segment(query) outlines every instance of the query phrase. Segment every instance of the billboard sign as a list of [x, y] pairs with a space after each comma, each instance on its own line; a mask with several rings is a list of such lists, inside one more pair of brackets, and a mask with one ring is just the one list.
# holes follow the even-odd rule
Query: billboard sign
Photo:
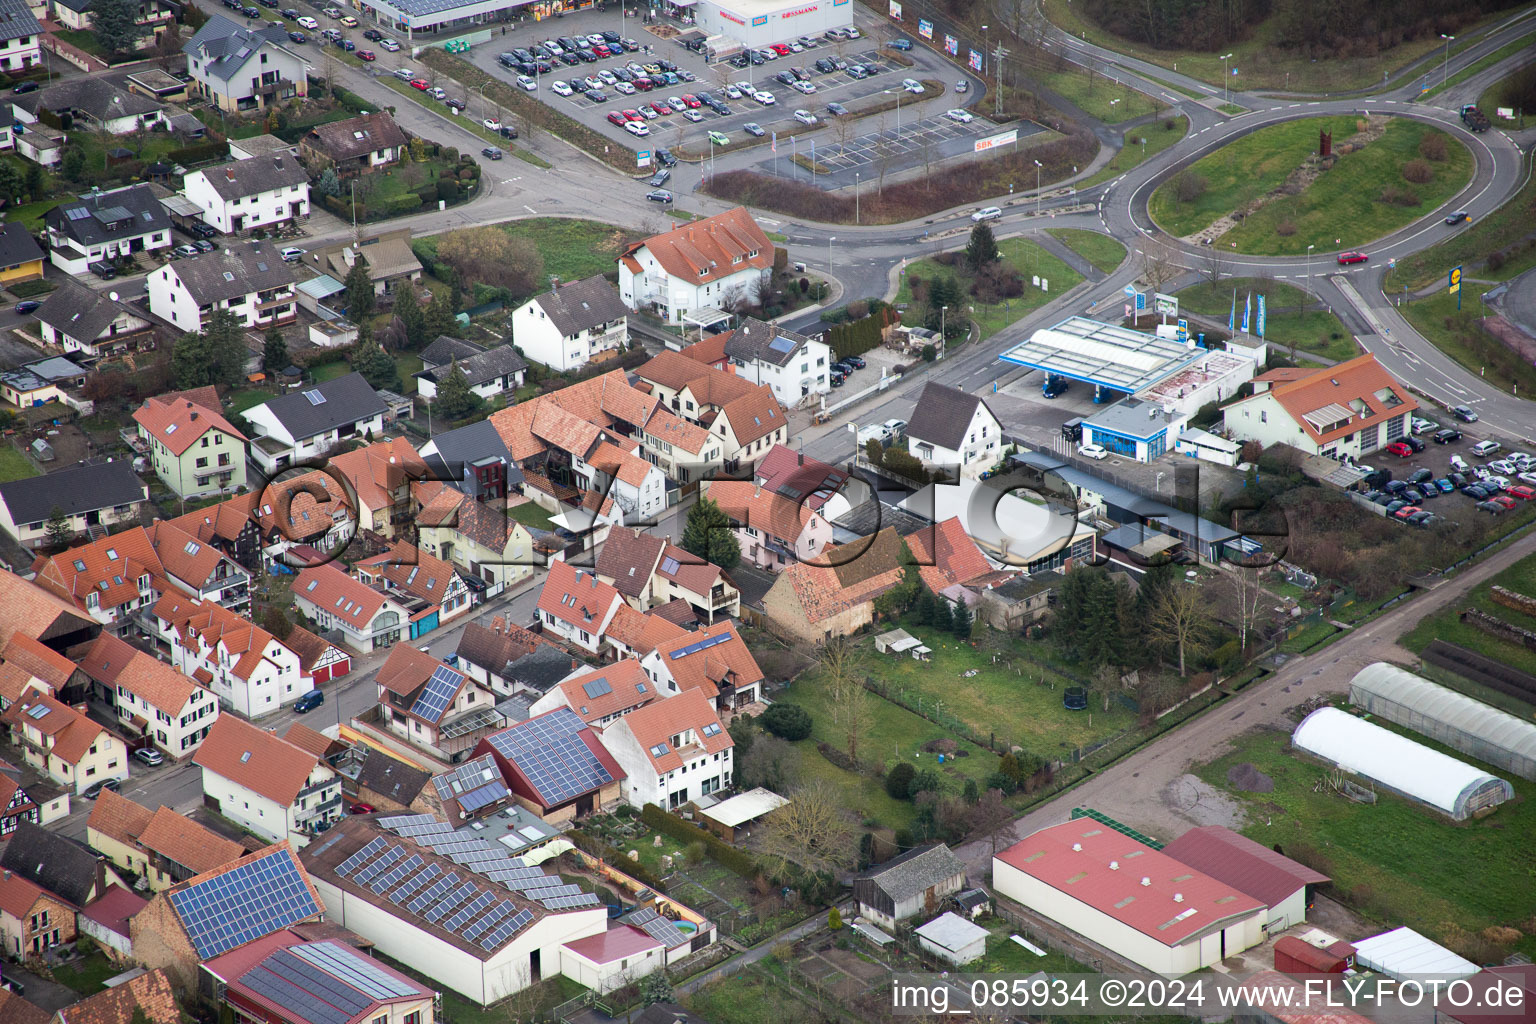
[[945, 51], [952, 56], [958, 55], [958, 39], [951, 35], [945, 34]]
[[933, 22], [928, 19], [920, 19], [918, 23], [918, 32], [920, 36], [926, 39], [933, 39]]
[[1160, 315], [1177, 317], [1178, 313], [1179, 300], [1176, 296], [1159, 293], [1154, 293], [1155, 301], [1155, 311]]
[[972, 48], [969, 52], [968, 63], [971, 69], [979, 73], [983, 70], [983, 56], [981, 52]]
[[889, 17], [897, 21], [902, 21], [902, 6], [899, 0], [889, 0]]
[[974, 151], [978, 153], [1017, 142], [1019, 132], [1016, 129], [974, 141]]

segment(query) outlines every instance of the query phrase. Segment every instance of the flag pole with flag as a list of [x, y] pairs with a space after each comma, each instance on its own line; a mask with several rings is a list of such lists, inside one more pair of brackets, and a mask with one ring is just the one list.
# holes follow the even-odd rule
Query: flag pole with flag
[[1229, 313], [1228, 327], [1229, 333], [1234, 331], [1236, 319], [1235, 314], [1236, 290], [1234, 287], [1232, 303]]
[[1245, 298], [1245, 306], [1241, 326], [1242, 332], [1247, 335], [1250, 331], [1250, 317], [1252, 301], [1252, 294], [1250, 291]]
[[1258, 338], [1263, 339], [1265, 335], [1266, 317], [1265, 296], [1261, 293], [1258, 297], [1257, 310], [1257, 321], [1256, 326]]

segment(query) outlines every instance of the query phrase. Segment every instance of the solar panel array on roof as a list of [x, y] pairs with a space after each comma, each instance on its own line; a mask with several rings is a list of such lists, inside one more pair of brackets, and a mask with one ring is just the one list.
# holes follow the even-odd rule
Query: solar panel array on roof
[[398, 835], [421, 842], [433, 836], [451, 834], [454, 830], [452, 824], [435, 820], [427, 824], [420, 824], [397, 827], [390, 829]]
[[412, 901], [407, 908], [410, 912], [419, 914], [431, 903], [439, 898], [460, 882], [457, 872], [451, 872], [436, 882]]
[[310, 890], [294, 856], [284, 848], [169, 895], [173, 905], [201, 959], [207, 959], [320, 913], [322, 908]]
[[675, 650], [671, 652], [670, 657], [675, 659], [688, 656], [703, 650], [713, 647], [730, 639], [732, 634], [728, 632], [723, 632], [717, 635], [708, 637], [704, 639]]
[[483, 949], [492, 950], [533, 921], [534, 916], [530, 910], [520, 910], [513, 916], [494, 928], [480, 943]]
[[472, 813], [510, 795], [510, 791], [503, 781], [498, 777], [489, 783], [460, 797], [459, 802], [461, 809], [467, 813]]
[[433, 672], [422, 694], [411, 709], [411, 713], [433, 723], [438, 722], [465, 680], [465, 675], [445, 666], [440, 665]]
[[475, 916], [495, 902], [496, 897], [489, 891], [482, 890], [473, 900], [456, 912], [444, 922], [443, 927], [449, 931], [458, 932]]
[[622, 918], [622, 922], [638, 927], [670, 949], [675, 948], [690, 940], [688, 936], [671, 921], [663, 917], [655, 909], [647, 907], [636, 910]]
[[392, 868], [369, 887], [377, 894], [382, 894], [398, 884], [409, 874], [419, 869], [425, 861], [420, 855], [413, 854], [408, 858]]
[[793, 351], [797, 344], [792, 340], [782, 336], [777, 336], [769, 343], [769, 347], [773, 352], [784, 353]]
[[382, 852], [388, 844], [383, 838], [376, 837], [355, 853], [342, 862], [336, 869], [337, 874], [344, 877], [355, 871], [370, 858]]
[[563, 910], [589, 906], [598, 906], [601, 902], [598, 897], [589, 893], [580, 893], [582, 894], [540, 900], [541, 905], [551, 910]]
[[587, 697], [594, 699], [612, 692], [612, 687], [605, 676], [582, 684], [583, 690]]
[[550, 807], [614, 781], [613, 777], [579, 735], [585, 724], [572, 710], [563, 708], [508, 729], [486, 738], [499, 754], [516, 765]]
[[396, 904], [402, 904], [420, 889], [438, 875], [442, 870], [440, 866], [434, 863], [429, 865], [417, 874], [405, 880], [403, 884], [389, 895], [389, 899]]
[[430, 824], [440, 824], [436, 818], [429, 814], [412, 814], [384, 817], [377, 819], [379, 825], [386, 828], [393, 829]]
[[468, 941], [475, 941], [488, 930], [514, 912], [516, 908], [513, 903], [505, 900], [498, 904], [476, 921], [469, 924], [461, 933]]
[[445, 898], [426, 910], [422, 915], [426, 920], [435, 923], [442, 919], [448, 912], [466, 900], [475, 892], [476, 888], [472, 882], [465, 882]]
[[347, 1024], [351, 1017], [344, 1007], [335, 1006], [318, 997], [302, 984], [297, 983], [261, 964], [254, 968], [238, 980], [247, 987], [297, 1019], [314, 1024]]
[[422, 991], [418, 987], [392, 975], [371, 959], [351, 948], [334, 942], [327, 941], [290, 947], [289, 952], [337, 977], [374, 999], [383, 1000], [416, 994]]
[[381, 873], [393, 865], [404, 856], [404, 850], [397, 846], [390, 846], [381, 856], [355, 873], [353, 880], [357, 885], [367, 885]]

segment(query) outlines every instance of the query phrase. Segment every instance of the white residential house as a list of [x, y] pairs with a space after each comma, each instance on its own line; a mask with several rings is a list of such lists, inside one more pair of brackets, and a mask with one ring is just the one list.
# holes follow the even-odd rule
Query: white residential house
[[832, 361], [830, 346], [819, 340], [748, 316], [732, 333], [724, 345], [724, 352], [736, 374], [754, 383], [769, 385], [780, 403], [787, 407], [793, 407], [804, 399], [830, 390], [829, 368]]
[[230, 162], [186, 174], [181, 193], [202, 209], [202, 220], [225, 234], [236, 234], [253, 229], [290, 223], [309, 217], [309, 174], [297, 159], [283, 152]]
[[1254, 395], [1231, 402], [1223, 410], [1223, 426], [1235, 440], [1286, 444], [1305, 453], [1336, 459], [1362, 459], [1409, 434], [1411, 421], [1419, 406], [1418, 400], [1378, 362], [1373, 354], [1367, 353], [1345, 362], [1315, 370], [1280, 368], [1253, 378]]
[[291, 46], [286, 25], [281, 22], [267, 23], [260, 29], [245, 28], [219, 14], [213, 15], [181, 49], [187, 57], [187, 72], [194, 78], [190, 91], [222, 110], [232, 112], [262, 109], [308, 93], [307, 76], [308, 61]]
[[93, 680], [110, 705], [115, 706], [119, 727], [129, 735], [143, 736], [173, 760], [191, 756], [206, 737], [219, 715], [220, 704], [211, 692], [178, 669], [106, 632], [99, 635], [80, 661], [80, 668]]
[[92, 191], [71, 202], [63, 203], [49, 211], [44, 218], [48, 236], [51, 262], [68, 275], [79, 276], [89, 273], [93, 264], [113, 261], [118, 258], [168, 248], [172, 245], [170, 216], [146, 183], [104, 192]]
[[[176, 20], [177, 10], [170, 5], [159, 0], [139, 0], [135, 21], [142, 33], [134, 49], [144, 50], [153, 48], [160, 38]], [[95, 25], [91, 10], [92, 0], [49, 0], [49, 5], [53, 18], [68, 29], [78, 31], [91, 31]]]
[[924, 388], [907, 428], [909, 452], [931, 467], [957, 469], [961, 475], [972, 476], [1000, 461], [1003, 444], [1001, 423], [983, 399], [947, 385], [929, 383]]
[[20, 748], [25, 762], [77, 795], [98, 782], [128, 778], [128, 748], [123, 740], [82, 713], [50, 696], [36, 692], [28, 692], [9, 705], [0, 717], [0, 722], [9, 727], [12, 741]]
[[403, 604], [346, 574], [333, 563], [327, 562], [317, 567], [301, 571], [295, 578], [292, 588], [297, 607], [318, 624], [322, 630], [339, 630], [345, 643], [353, 650], [363, 653], [387, 647], [409, 636], [411, 612]]
[[540, 620], [544, 629], [591, 654], [597, 654], [604, 646], [603, 635], [623, 599], [616, 589], [600, 581], [594, 571], [578, 569], [563, 559], [552, 561], [537, 606]]
[[305, 846], [318, 827], [338, 820], [342, 815], [341, 779], [323, 759], [234, 715], [220, 715], [193, 760], [201, 768], [204, 802], [213, 810], [270, 842], [290, 841], [297, 849]]
[[623, 522], [627, 524], [652, 521], [667, 509], [666, 485], [667, 479], [661, 469], [638, 454], [606, 440], [599, 443], [584, 461], [572, 455], [572, 469], [582, 481], [582, 489], [599, 493], [611, 498], [623, 513]]
[[245, 418], [259, 433], [251, 442], [251, 459], [264, 471], [270, 473], [326, 454], [343, 441], [382, 434], [386, 406], [379, 394], [357, 373], [352, 373], [299, 392], [280, 396], [246, 411]]
[[771, 241], [745, 208], [739, 207], [690, 223], [630, 246], [619, 257], [619, 290], [622, 301], [629, 309], [655, 311], [671, 324], [681, 323], [683, 316], [698, 309], [728, 306], [738, 300], [756, 301], [772, 271], [774, 249]]
[[[527, 363], [512, 345], [502, 345], [488, 350], [454, 338], [441, 338], [422, 351], [424, 369], [416, 373], [417, 393], [425, 399], [434, 400], [437, 396], [438, 385], [448, 376], [454, 366], [464, 373], [470, 390], [487, 401], [502, 395], [511, 396], [524, 382]], [[510, 396], [505, 404], [513, 404]], [[454, 343], [451, 348], [445, 342]]]
[[228, 310], [244, 327], [258, 331], [294, 321], [297, 316], [295, 274], [273, 249], [258, 243], [236, 243], [227, 248], [190, 259], [166, 263], [147, 277], [150, 311], [183, 331], [196, 332], [206, 326], [205, 319], [218, 309]]
[[557, 286], [549, 292], [536, 296], [514, 312], [511, 318], [513, 341], [528, 358], [561, 372], [579, 368], [603, 353], [621, 351], [628, 342], [626, 308], [617, 291], [599, 274], [584, 280]]
[[763, 487], [751, 481], [715, 480], [705, 484], [704, 495], [717, 503], [733, 524], [744, 561], [770, 571], [782, 571], [787, 565], [814, 560], [833, 540], [833, 526], [809, 503]]
[[44, 31], [26, 0], [0, 0], [0, 71], [18, 71], [34, 66], [41, 61], [41, 41]]
[[615, 720], [602, 729], [601, 740], [627, 774], [620, 791], [625, 801], [639, 808], [650, 802], [669, 810], [729, 787], [733, 776], [733, 741], [716, 713], [711, 700], [703, 691], [694, 689], [644, 705]]
[[152, 322], [135, 308], [115, 298], [116, 293], [104, 294], [66, 278], [59, 288], [44, 298], [42, 306], [35, 311], [42, 339], [47, 344], [60, 346], [66, 354], [77, 353], [99, 357], [115, 355], [137, 347], [151, 337]]

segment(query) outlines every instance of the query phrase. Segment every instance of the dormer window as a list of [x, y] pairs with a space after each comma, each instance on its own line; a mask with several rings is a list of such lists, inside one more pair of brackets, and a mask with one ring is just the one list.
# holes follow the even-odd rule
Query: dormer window
[[758, 256], [758, 250], [750, 250], [748, 254], [749, 258], [754, 258]]

